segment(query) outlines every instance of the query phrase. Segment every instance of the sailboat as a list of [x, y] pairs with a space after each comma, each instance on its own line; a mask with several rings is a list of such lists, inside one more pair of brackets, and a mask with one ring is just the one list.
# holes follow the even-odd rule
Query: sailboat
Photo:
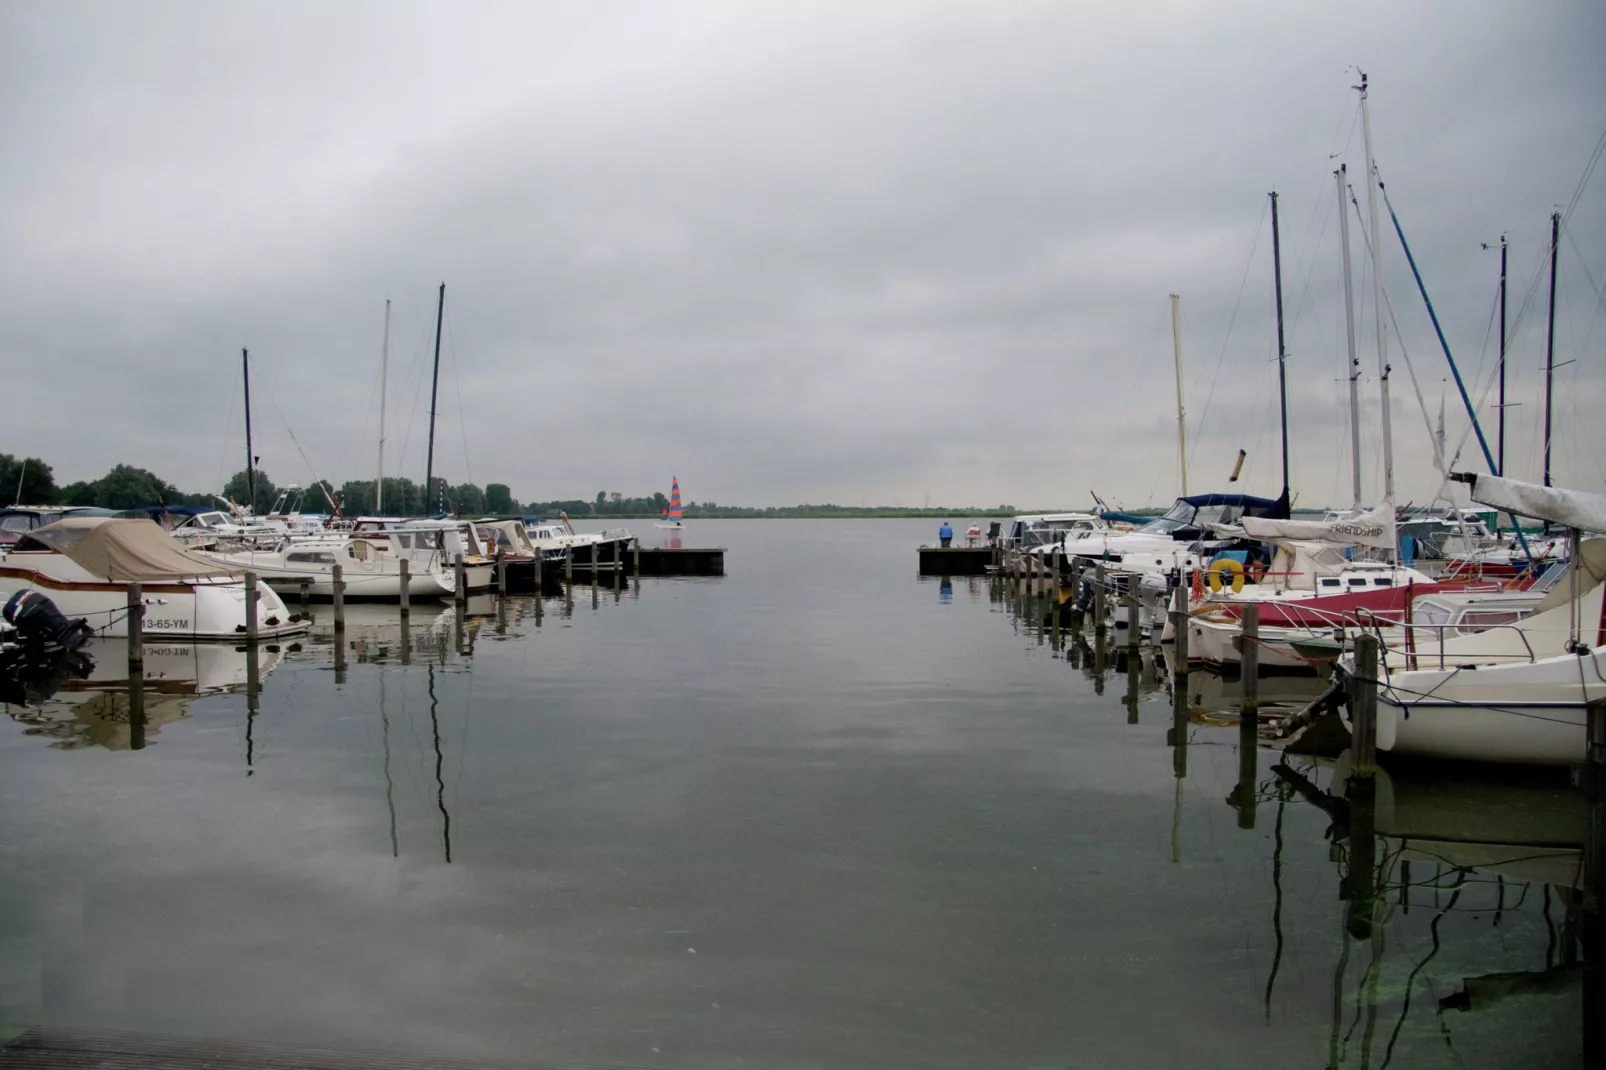
[[677, 477], [672, 477], [672, 488], [669, 502], [667, 506], [662, 512], [657, 527], [668, 529], [679, 529], [683, 528], [682, 513], [682, 499]]

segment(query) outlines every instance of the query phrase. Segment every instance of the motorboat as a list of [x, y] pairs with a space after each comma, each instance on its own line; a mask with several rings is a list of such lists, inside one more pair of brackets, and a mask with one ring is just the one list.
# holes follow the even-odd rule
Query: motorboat
[[1213, 559], [1219, 551], [1242, 545], [1242, 540], [1217, 534], [1217, 526], [1237, 524], [1244, 517], [1288, 518], [1289, 507], [1286, 495], [1273, 500], [1240, 494], [1206, 494], [1178, 498], [1168, 512], [1134, 531], [1119, 533], [1109, 530], [1096, 533], [1068, 547], [1068, 552], [1087, 566], [1100, 564], [1121, 572], [1162, 574], [1174, 571], [1190, 571]]
[[1057, 551], [1063, 554], [1074, 553], [1074, 546], [1082, 540], [1111, 531], [1110, 525], [1097, 515], [1084, 512], [1022, 515], [1014, 517], [1003, 539], [1003, 547], [1026, 553], [1045, 555]]
[[309, 597], [330, 598], [334, 595], [334, 566], [341, 565], [345, 598], [399, 600], [401, 588], [401, 559], [409, 558], [409, 600], [451, 596], [455, 591], [455, 573], [439, 552], [417, 555], [395, 541], [411, 539], [410, 532], [392, 532], [386, 537], [374, 537], [362, 532], [335, 533], [284, 539], [271, 549], [244, 549], [233, 551], [199, 551], [200, 556], [236, 571], [253, 571], [269, 586], [285, 592], [305, 592]]
[[408, 557], [414, 572], [440, 570], [453, 577], [453, 587], [455, 591], [455, 567], [459, 555], [463, 557], [466, 587], [469, 592], [490, 590], [495, 584], [494, 549], [481, 541], [471, 524], [453, 519], [421, 519], [407, 520], [373, 517], [360, 517], [353, 520], [348, 535], [369, 541], [380, 554], [388, 552], [394, 557]]
[[290, 532], [283, 524], [242, 519], [220, 510], [193, 513], [170, 528], [169, 535], [190, 550], [257, 548], [270, 548], [278, 544]]
[[[20, 590], [36, 590], [46, 595], [67, 618], [84, 618], [98, 637], [127, 637], [128, 584], [141, 584], [145, 641], [196, 640], [237, 640], [245, 633], [246, 595], [240, 568], [181, 548], [155, 523], [146, 519], [70, 516], [30, 531], [12, 547], [0, 549], [0, 602]], [[265, 639], [294, 634], [307, 630], [273, 591], [260, 589], [257, 610], [258, 636]]]

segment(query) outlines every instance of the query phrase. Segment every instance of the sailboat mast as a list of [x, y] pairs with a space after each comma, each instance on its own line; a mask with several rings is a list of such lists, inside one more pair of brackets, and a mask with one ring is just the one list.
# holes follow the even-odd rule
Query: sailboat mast
[[1554, 358], [1554, 343], [1558, 248], [1560, 215], [1558, 211], [1551, 216], [1552, 230], [1550, 248], [1550, 272], [1548, 322], [1546, 352], [1543, 483], [1547, 487], [1552, 485], [1551, 465], [1552, 449], [1552, 409]]
[[439, 291], [436, 328], [435, 332], [434, 353], [426, 470], [426, 479], [423, 494], [426, 516], [431, 512], [429, 501], [432, 486], [433, 472], [433, 456], [438, 389], [439, 367], [442, 322], [444, 306], [445, 283], [441, 282]]
[[1179, 445], [1179, 467], [1182, 497], [1187, 497], [1187, 467], [1185, 425], [1185, 417], [1181, 360], [1179, 305], [1180, 296], [1174, 293], [1169, 295], [1172, 313]]
[[1381, 236], [1378, 211], [1378, 182], [1370, 126], [1367, 76], [1363, 71], [1359, 88], [1368, 191], [1368, 204], [1371, 238], [1370, 242], [1380, 377], [1382, 446], [1384, 470], [1384, 500], [1392, 502], [1394, 498], [1393, 456], [1389, 386], [1389, 370], [1384, 315], [1385, 310], [1381, 269]]
[[250, 383], [248, 350], [242, 347], [242, 364], [244, 391], [245, 432], [247, 461], [246, 474], [248, 499], [249, 507], [254, 515], [255, 497], [254, 461], [251, 424]]
[[1274, 191], [1269, 194], [1271, 207], [1272, 233], [1274, 261], [1274, 283], [1277, 331], [1281, 432], [1282, 496], [1286, 501], [1289, 493], [1289, 460], [1284, 319], [1280, 257], [1280, 238], [1278, 216], [1278, 194]]
[[383, 515], [383, 479], [385, 438], [386, 438], [385, 425], [388, 365], [388, 339], [389, 335], [391, 302], [387, 297], [385, 304], [385, 310], [382, 348], [381, 379], [379, 397], [379, 432], [374, 509], [376, 514]]
[[1344, 208], [1346, 188], [1347, 166], [1342, 164], [1335, 174], [1338, 190], [1338, 208], [1345, 308], [1345, 324], [1349, 371], [1349, 393], [1351, 437], [1353, 508], [1358, 512], [1363, 504], [1359, 418], [1359, 384], [1360, 368], [1356, 350], [1352, 273], [1347, 210]]
[[1500, 273], [1499, 296], [1500, 334], [1499, 345], [1497, 447], [1497, 474], [1503, 476], [1504, 472], [1505, 417], [1506, 399], [1507, 296], [1507, 237], [1502, 233], [1500, 244]]

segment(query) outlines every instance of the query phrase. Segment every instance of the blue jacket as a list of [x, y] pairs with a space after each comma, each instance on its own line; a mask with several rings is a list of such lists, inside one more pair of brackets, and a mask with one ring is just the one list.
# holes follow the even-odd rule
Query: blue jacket
[[945, 522], [940, 528], [939, 533], [939, 538], [952, 538], [953, 532], [951, 526]]

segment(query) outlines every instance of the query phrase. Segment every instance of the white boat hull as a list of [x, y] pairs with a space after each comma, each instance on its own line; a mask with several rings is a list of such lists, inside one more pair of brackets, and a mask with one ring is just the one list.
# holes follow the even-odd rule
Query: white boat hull
[[1537, 661], [1463, 669], [1393, 672], [1377, 691], [1377, 750], [1433, 758], [1530, 765], [1567, 765], [1584, 760], [1586, 744], [1586, 703], [1606, 696], [1606, 652], [1597, 651], [1583, 656], [1571, 654]]
[[[237, 640], [243, 637], [245, 625], [245, 595], [243, 581], [205, 580], [180, 583], [149, 583], [142, 586], [144, 642], [167, 642], [177, 639], [202, 640]], [[13, 554], [0, 563], [0, 604], [18, 590], [33, 589], [48, 597], [66, 618], [84, 618], [97, 636], [127, 638], [127, 585], [98, 579], [58, 555], [51, 555], [51, 574], [27, 566], [25, 554]], [[268, 639], [305, 632], [306, 624], [294, 620], [282, 600], [271, 589], [260, 589], [258, 608], [259, 638]]]

